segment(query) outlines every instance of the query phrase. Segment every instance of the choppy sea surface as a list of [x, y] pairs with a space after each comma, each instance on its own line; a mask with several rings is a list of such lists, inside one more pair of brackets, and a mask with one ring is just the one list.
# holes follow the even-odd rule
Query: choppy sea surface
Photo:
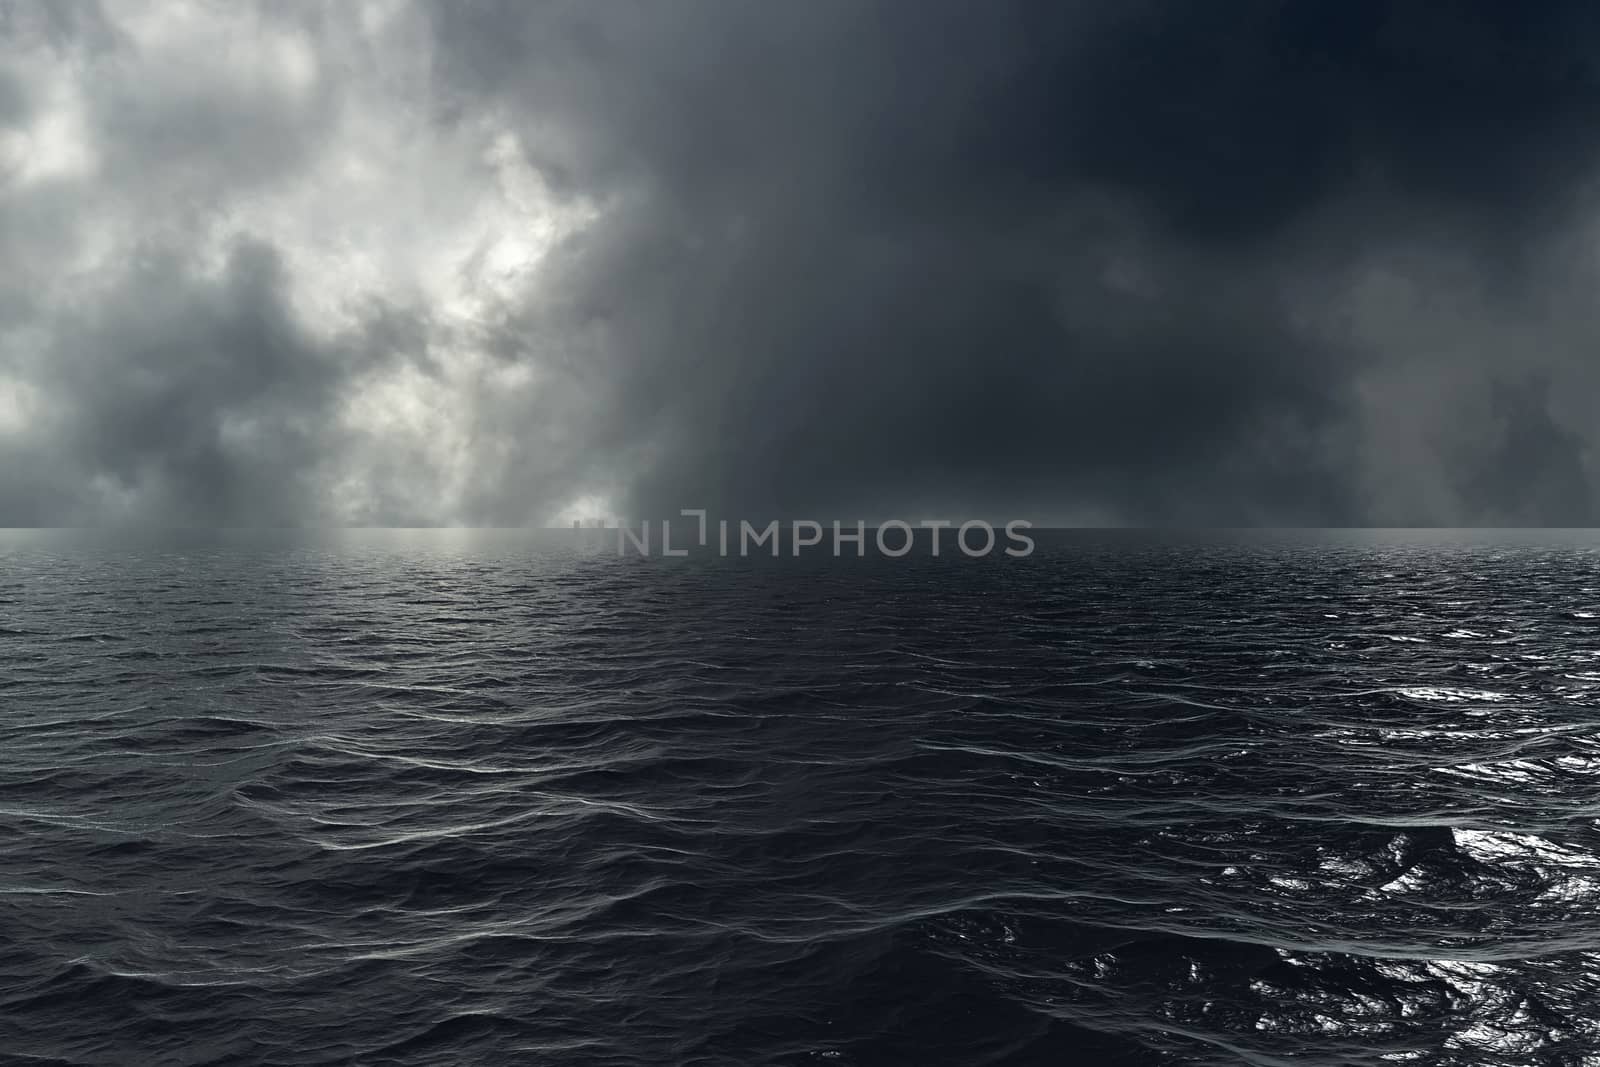
[[1360, 534], [1192, 540], [1045, 534], [1030, 558], [619, 559], [508, 532], [109, 535], [35, 530], [0, 534], [0, 1058], [20, 1064], [1269, 1064], [1600, 1065], [1600, 536]]

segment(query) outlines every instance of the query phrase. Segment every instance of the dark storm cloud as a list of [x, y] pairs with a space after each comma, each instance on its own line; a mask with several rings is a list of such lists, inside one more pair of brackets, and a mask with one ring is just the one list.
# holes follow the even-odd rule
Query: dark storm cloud
[[[1369, 497], [1360, 463], [1365, 414], [1355, 393], [1363, 374], [1418, 354], [1359, 343], [1338, 330], [1336, 302], [1372, 252], [1406, 240], [1441, 243], [1504, 286], [1549, 230], [1569, 222], [1594, 167], [1594, 18], [1584, 6], [1172, 3], [1120, 6], [822, 3], [784, 8], [726, 5], [438, 8], [439, 37], [455, 84], [576, 131], [550, 163], [577, 185], [610, 190], [619, 203], [600, 234], [567, 255], [617, 342], [613, 420], [659, 448], [631, 485], [636, 509], [669, 511], [680, 504], [785, 512], [1010, 507], [1053, 518], [1088, 513], [1145, 521], [1540, 521], [1587, 514], [1587, 442], [1523, 386], [1528, 351], [1478, 354], [1468, 366], [1434, 363], [1431, 374], [1476, 378], [1513, 430], [1444, 455], [1369, 457], [1392, 480], [1396, 462], [1449, 490], [1431, 515]], [[1558, 468], [1531, 497], [1504, 470]]]
[[[1598, 19], [1586, 5], [1223, 3], [507, 3], [438, 3], [394, 18], [377, 8], [270, 4], [233, 27], [261, 47], [189, 68], [228, 39], [132, 23], [90, 7], [6, 7], [5, 33], [36, 39], [0, 77], [0, 122], [56, 145], [36, 116], [73, 102], [94, 163], [11, 182], [0, 200], [0, 249], [36, 274], [0, 280], [15, 398], [0, 505], [12, 522], [176, 516], [186, 521], [530, 522], [590, 493], [633, 515], [704, 505], [726, 515], [839, 517], [991, 512], [1051, 521], [1366, 523], [1592, 522], [1595, 494], [1594, 261]], [[500, 290], [489, 236], [440, 274], [434, 215], [508, 179], [469, 147], [502, 126], [544, 185], [545, 211], [586, 220], [555, 237], [524, 287]], [[362, 241], [399, 233], [427, 285], [409, 287], [385, 272], [337, 329], [301, 321], [322, 290], [343, 291], [385, 251], [325, 237], [352, 218]], [[160, 250], [146, 266], [102, 262], [89, 307], [54, 292], [105, 230]], [[222, 268], [187, 253], [234, 226]], [[345, 175], [368, 171], [385, 194], [338, 193]]]
[[54, 324], [53, 341], [32, 378], [37, 388], [72, 400], [41, 420], [36, 437], [6, 470], [16, 521], [75, 522], [110, 519], [186, 524], [276, 525], [301, 521], [318, 513], [315, 480], [327, 455], [345, 444], [330, 427], [329, 408], [346, 380], [379, 362], [400, 358], [408, 349], [399, 343], [371, 344], [391, 328], [377, 315], [364, 331], [330, 344], [306, 336], [284, 301], [282, 264], [272, 248], [245, 240], [231, 249], [217, 277], [196, 276], [174, 249], [155, 249], [134, 259], [92, 302]]
[[[167, 251], [137, 262], [83, 317], [62, 326], [53, 371], [76, 402], [62, 429], [63, 452], [143, 496], [141, 506], [179, 523], [216, 519], [245, 524], [277, 522], [308, 510], [299, 478], [315, 470], [330, 385], [346, 367], [300, 334], [283, 303], [281, 266], [271, 248], [245, 244], [233, 250], [220, 277], [212, 281], [192, 279]], [[95, 356], [109, 349], [121, 357], [109, 364]]]
[[1344, 186], [1365, 184], [1414, 201], [1419, 209], [1464, 213], [1469, 224], [1524, 225], [1589, 174], [1594, 154], [1593, 125], [1600, 112], [1593, 47], [1598, 26], [1594, 8], [1578, 4], [1509, 5], [1477, 0], [1448, 4], [1399, 4], [1356, 0], [1342, 4], [1256, 3], [1147, 5], [1110, 21], [1086, 73], [1072, 80], [1071, 143], [1082, 173], [1138, 195], [1180, 236], [1230, 240], [1271, 233]]

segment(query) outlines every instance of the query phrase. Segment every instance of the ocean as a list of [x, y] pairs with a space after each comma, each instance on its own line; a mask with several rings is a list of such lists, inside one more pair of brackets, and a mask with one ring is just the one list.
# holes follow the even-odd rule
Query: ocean
[[456, 531], [107, 533], [13, 530], [0, 541], [0, 1055], [17, 1064], [1135, 1065], [1600, 1065], [1600, 536], [1377, 532], [1211, 536], [1041, 532], [1031, 557], [620, 558], [533, 533]]

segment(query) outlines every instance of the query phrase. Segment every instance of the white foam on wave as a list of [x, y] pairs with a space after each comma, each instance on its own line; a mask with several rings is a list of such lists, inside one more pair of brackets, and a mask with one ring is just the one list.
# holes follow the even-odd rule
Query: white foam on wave
[[1510, 699], [1510, 695], [1489, 690], [1463, 687], [1431, 686], [1416, 686], [1397, 689], [1398, 694], [1409, 699], [1430, 702], [1456, 703], [1463, 702], [1498, 702]]

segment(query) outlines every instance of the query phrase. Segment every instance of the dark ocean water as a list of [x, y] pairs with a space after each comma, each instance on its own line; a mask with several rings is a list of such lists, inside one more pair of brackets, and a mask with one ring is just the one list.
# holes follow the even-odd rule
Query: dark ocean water
[[0, 534], [0, 1052], [8, 1063], [157, 1064], [1600, 1064], [1600, 540], [1385, 535], [1194, 542], [1062, 534], [1028, 559], [646, 560], [584, 555], [519, 534]]

